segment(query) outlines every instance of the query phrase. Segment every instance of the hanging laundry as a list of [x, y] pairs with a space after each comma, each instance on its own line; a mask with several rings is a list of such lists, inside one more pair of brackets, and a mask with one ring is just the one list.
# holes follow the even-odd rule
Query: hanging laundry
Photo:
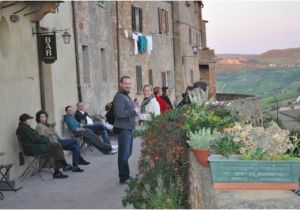
[[153, 47], [152, 36], [146, 36], [147, 42], [147, 51], [149, 55], [150, 55], [153, 49]]
[[147, 49], [147, 40], [145, 36], [143, 35], [139, 36], [138, 37], [138, 52], [141, 53], [145, 53]]
[[137, 44], [138, 40], [138, 35], [137, 35], [133, 33], [132, 36], [133, 41], [134, 39], [134, 55], [137, 55], [138, 53], [138, 42]]
[[128, 31], [126, 30], [124, 30], [124, 34], [127, 39], [128, 37]]

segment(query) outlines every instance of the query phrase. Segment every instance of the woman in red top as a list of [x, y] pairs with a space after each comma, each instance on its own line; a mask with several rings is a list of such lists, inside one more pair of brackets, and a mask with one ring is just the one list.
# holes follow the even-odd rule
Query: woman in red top
[[170, 107], [169, 105], [165, 100], [161, 98], [162, 94], [161, 88], [159, 87], [155, 87], [153, 90], [154, 96], [155, 94], [156, 99], [160, 106], [160, 108], [161, 114], [162, 114], [171, 108]]

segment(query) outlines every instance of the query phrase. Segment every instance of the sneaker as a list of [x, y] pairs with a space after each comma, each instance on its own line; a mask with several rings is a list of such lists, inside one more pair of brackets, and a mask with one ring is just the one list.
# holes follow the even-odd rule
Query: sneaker
[[80, 159], [79, 163], [77, 164], [82, 165], [89, 165], [91, 163], [83, 159]]
[[85, 171], [77, 166], [73, 168], [72, 172], [82, 172]]
[[118, 149], [112, 149], [110, 153], [108, 154], [114, 154], [118, 152]]
[[69, 164], [67, 165], [64, 167], [63, 166], [63, 171], [67, 172], [65, 171], [71, 171], [73, 168], [73, 166]]
[[59, 171], [59, 172], [53, 174], [53, 178], [57, 179], [62, 178], [68, 178], [68, 175], [66, 175]]
[[112, 149], [117, 150], [118, 150], [118, 145], [111, 145]]

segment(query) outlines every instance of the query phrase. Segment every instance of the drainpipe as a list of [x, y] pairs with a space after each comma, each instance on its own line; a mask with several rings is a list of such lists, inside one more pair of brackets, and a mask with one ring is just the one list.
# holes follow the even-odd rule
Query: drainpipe
[[74, 38], [75, 52], [76, 70], [77, 89], [78, 93], [78, 101], [82, 101], [82, 94], [81, 89], [80, 74], [79, 62], [78, 53], [78, 41], [77, 37], [78, 37], [77, 33], [76, 24], [76, 14], [75, 3], [76, 2], [72, 1], [72, 5], [73, 19], [73, 28]]
[[118, 5], [118, 1], [116, 1], [116, 26], [117, 42], [117, 62], [118, 78], [118, 87], [119, 89], [120, 74], [121, 74], [120, 71], [120, 51], [119, 36], [119, 16]]
[[41, 108], [43, 110], [45, 110], [45, 93], [44, 76], [44, 71], [42, 62], [41, 57], [40, 40], [40, 25], [38, 20], [35, 24], [36, 25], [37, 37], [37, 42], [38, 62], [39, 76], [40, 86], [40, 90]]
[[175, 57], [175, 26], [174, 22], [175, 24], [174, 11], [174, 3], [172, 0], [171, 5], [171, 10], [172, 20], [172, 24], [173, 40], [172, 38], [173, 44], [173, 55], [174, 69], [174, 73], [173, 77], [174, 81], [174, 93], [176, 102], [177, 104], [176, 93], [176, 64], [175, 60], [176, 62]]

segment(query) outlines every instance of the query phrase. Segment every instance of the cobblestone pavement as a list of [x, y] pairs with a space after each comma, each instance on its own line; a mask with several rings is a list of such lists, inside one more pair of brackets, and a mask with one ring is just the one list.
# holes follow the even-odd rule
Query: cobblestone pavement
[[[100, 209], [118, 209], [123, 208], [121, 200], [125, 193], [126, 185], [120, 185], [118, 179], [117, 158], [117, 154], [113, 155], [104, 155], [94, 148], [93, 151], [85, 151], [85, 159], [92, 163], [87, 166], [82, 166], [85, 172], [81, 173], [67, 172], [69, 178], [61, 180], [53, 179], [51, 174], [44, 172], [42, 174], [44, 181], [41, 180], [38, 176], [30, 177], [26, 177], [23, 183], [17, 180], [17, 184], [24, 187], [16, 193], [8, 191], [3, 192], [5, 197], [4, 200], [0, 201], [0, 207], [5, 209], [14, 208], [14, 209], [21, 208], [37, 209], [41, 208], [45, 209], [50, 208], [68, 208], [73, 209], [78, 208], [85, 209], [89, 208]], [[130, 159], [131, 176], [135, 176], [137, 172], [137, 166], [140, 153], [140, 139], [134, 139], [133, 153]], [[69, 163], [71, 163], [71, 156], [67, 155], [66, 157]], [[114, 139], [111, 144], [117, 144]], [[128, 208], [132, 208], [132, 206], [128, 206]]]

